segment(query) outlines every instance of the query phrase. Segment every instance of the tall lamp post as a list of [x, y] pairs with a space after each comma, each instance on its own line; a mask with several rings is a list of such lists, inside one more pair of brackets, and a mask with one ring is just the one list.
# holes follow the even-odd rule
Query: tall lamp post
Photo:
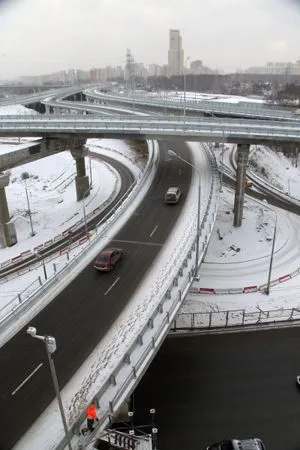
[[271, 275], [272, 271], [273, 259], [275, 246], [277, 227], [277, 214], [274, 212], [276, 211], [271, 210], [275, 215], [275, 220], [273, 233], [272, 246], [271, 254], [270, 259], [268, 275], [267, 287], [265, 291], [266, 294], [269, 295], [270, 291]]
[[88, 238], [88, 229], [86, 213], [85, 205], [84, 200], [87, 195], [87, 193], [89, 193], [91, 189], [91, 184], [88, 189], [85, 191], [83, 196], [82, 199], [83, 214], [84, 220], [85, 233]]
[[224, 138], [224, 130], [222, 133], [222, 142], [221, 159], [221, 166], [220, 183], [220, 192], [223, 192], [222, 186], [223, 184], [223, 163], [225, 147]]
[[92, 172], [91, 156], [90, 154], [89, 157], [89, 165], [90, 181], [90, 189], [94, 188], [93, 187]]
[[33, 229], [33, 225], [31, 212], [29, 198], [28, 193], [26, 180], [30, 177], [29, 176], [28, 172], [24, 172], [22, 175], [22, 178], [24, 181], [25, 190], [26, 194], [28, 210], [30, 222], [31, 230], [31, 236], [34, 236], [35, 234], [34, 230]]
[[184, 98], [183, 115], [185, 119], [186, 113], [186, 67], [187, 63], [190, 58], [191, 57], [187, 57], [184, 64], [183, 71], [183, 76], [184, 92]]
[[56, 372], [53, 358], [53, 354], [56, 350], [56, 342], [55, 338], [51, 336], [47, 336], [37, 335], [37, 329], [34, 327], [28, 327], [26, 333], [35, 338], [41, 340], [45, 343], [46, 351], [50, 367], [52, 379], [55, 391], [59, 406], [61, 417], [63, 423], [68, 449], [72, 450], [69, 432], [67, 425], [66, 419], [61, 398], [60, 393], [59, 385]]
[[201, 176], [199, 171], [196, 167], [196, 166], [192, 164], [178, 155], [173, 150], [169, 149], [168, 151], [168, 155], [170, 156], [178, 159], [190, 166], [194, 169], [198, 176], [198, 195], [197, 212], [197, 216], [196, 249], [196, 260], [195, 265], [194, 278], [198, 278], [199, 253], [199, 248], [200, 226], [200, 222], [201, 200]]

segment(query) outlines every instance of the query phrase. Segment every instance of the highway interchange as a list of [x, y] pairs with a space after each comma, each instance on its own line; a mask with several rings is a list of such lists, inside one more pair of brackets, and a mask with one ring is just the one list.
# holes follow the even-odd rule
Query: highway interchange
[[[170, 233], [184, 203], [185, 196], [188, 191], [191, 177], [191, 168], [177, 160], [170, 161], [165, 155], [170, 146], [189, 159], [189, 154], [185, 144], [165, 142], [160, 144], [160, 160], [156, 177], [146, 197], [130, 220], [115, 237], [112, 246], [123, 247], [125, 254], [124, 259], [113, 273], [101, 274], [94, 270], [91, 263], [29, 324], [46, 334], [54, 334], [58, 343], [58, 350], [55, 357], [56, 366], [61, 388], [66, 383], [109, 329], [129, 300]], [[53, 398], [54, 394], [43, 346], [25, 334], [26, 326], [0, 350], [1, 371], [0, 376], [0, 408], [1, 412], [0, 431], [0, 447], [9, 450], [15, 444]], [[179, 185], [183, 191], [182, 202], [174, 207], [165, 205], [163, 201], [163, 195], [170, 184]], [[22, 384], [33, 371], [34, 375]]]
[[[299, 394], [295, 386], [295, 376], [299, 368], [298, 359], [299, 335], [298, 328], [277, 331], [167, 339], [136, 393], [136, 420], [146, 420], [145, 411], [149, 407], [157, 407], [161, 450], [189, 448], [201, 448], [213, 441], [227, 437], [257, 435], [265, 441], [268, 449], [277, 450], [300, 450], [298, 420], [300, 411]], [[103, 276], [92, 269], [92, 261], [74, 281], [43, 311], [30, 323], [45, 333], [55, 334], [58, 342], [58, 349], [55, 359], [61, 387], [67, 382], [97, 343], [105, 334], [129, 300], [165, 241], [180, 212], [183, 202], [175, 208], [168, 208], [162, 201], [163, 193], [170, 184], [179, 184], [186, 195], [188, 189], [191, 173], [188, 167], [175, 161], [167, 161], [165, 157], [168, 147], [179, 151], [188, 159], [186, 144], [160, 142], [161, 159], [155, 180], [147, 196], [134, 215], [115, 238], [111, 245], [120, 246], [125, 250], [125, 258], [115, 272]], [[25, 335], [25, 328], [0, 350], [1, 371], [0, 398], [1, 421], [0, 428], [0, 448], [10, 449], [54, 397], [44, 347]], [[34, 376], [23, 385], [23, 381], [35, 370]]]

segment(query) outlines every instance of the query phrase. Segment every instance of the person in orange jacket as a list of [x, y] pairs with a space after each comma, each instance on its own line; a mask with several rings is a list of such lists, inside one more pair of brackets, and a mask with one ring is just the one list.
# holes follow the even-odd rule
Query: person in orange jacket
[[95, 421], [99, 422], [99, 417], [98, 419], [97, 414], [96, 409], [94, 404], [91, 404], [85, 411], [87, 419], [87, 428], [82, 429], [82, 433], [84, 436], [87, 431], [88, 431], [92, 432], [94, 429], [94, 425]]

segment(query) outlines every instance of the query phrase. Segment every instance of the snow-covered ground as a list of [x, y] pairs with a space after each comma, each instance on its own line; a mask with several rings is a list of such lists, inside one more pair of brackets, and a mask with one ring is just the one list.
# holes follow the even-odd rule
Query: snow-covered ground
[[[267, 281], [276, 216], [277, 221], [274, 256], [271, 279], [276, 280], [300, 268], [300, 217], [246, 196], [242, 228], [233, 228], [233, 208], [234, 192], [224, 187], [214, 230], [205, 259], [200, 271], [200, 281], [193, 286], [197, 288], [204, 288], [222, 290], [236, 289], [248, 286], [264, 285]], [[258, 304], [262, 310], [285, 308], [300, 307], [300, 301], [298, 294], [300, 283], [300, 275], [272, 287], [269, 296], [262, 292], [229, 295], [201, 294], [190, 294], [179, 312], [205, 312], [221, 310], [244, 309], [248, 311], [257, 311]], [[299, 198], [300, 172], [283, 153], [274, 152], [264, 147], [256, 147], [251, 153], [251, 169], [261, 176], [261, 167], [266, 178], [278, 187], [287, 187], [287, 175], [290, 180], [290, 190], [292, 195]]]
[[23, 106], [18, 104], [13, 104], [15, 105], [1, 106], [0, 109], [0, 115], [16, 115], [20, 114], [24, 115], [34, 115], [38, 114], [35, 110], [27, 108]]
[[[287, 158], [283, 153], [278, 151], [270, 152], [269, 148], [262, 146], [251, 146], [251, 150], [249, 160], [249, 169], [254, 172], [262, 178], [264, 178], [275, 187], [295, 198], [300, 199], [300, 170], [292, 164], [292, 160]], [[299, 166], [299, 161], [294, 159], [294, 163], [296, 162]]]
[[171, 100], [172, 99], [183, 100], [185, 95], [187, 101], [190, 100], [192, 101], [195, 100], [215, 101], [227, 103], [234, 103], [247, 102], [255, 104], [260, 104], [265, 103], [263, 99], [239, 96], [218, 94], [212, 94], [196, 92], [186, 91], [186, 94], [182, 91], [161, 91], [157, 92], [153, 92], [148, 94], [149, 96], [158, 97], [158, 96], [162, 98]]

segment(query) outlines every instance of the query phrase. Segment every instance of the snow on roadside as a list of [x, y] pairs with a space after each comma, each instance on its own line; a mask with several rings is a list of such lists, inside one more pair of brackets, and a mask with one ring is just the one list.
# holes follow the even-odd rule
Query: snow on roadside
[[20, 114], [31, 115], [35, 115], [39, 114], [38, 112], [32, 109], [26, 108], [25, 106], [17, 104], [14, 105], [0, 106], [0, 115], [16, 115]]
[[[274, 280], [291, 273], [300, 267], [300, 217], [293, 214], [254, 200], [246, 196], [242, 228], [236, 228], [232, 227], [233, 219], [233, 192], [223, 187], [217, 219], [213, 233], [204, 262], [200, 270], [200, 281], [193, 286], [198, 287], [217, 289], [234, 289], [252, 285], [258, 285], [267, 283], [275, 220], [277, 214], [277, 229], [275, 243], [275, 248], [271, 279]], [[300, 300], [298, 295], [300, 283], [299, 275], [283, 283], [273, 286], [268, 296], [263, 292], [218, 295], [212, 294], [189, 294], [181, 308], [180, 312], [205, 312], [244, 309], [248, 312], [286, 308], [300, 307]]]
[[[0, 263], [22, 252], [33, 248], [58, 235], [82, 218], [83, 214], [83, 206], [82, 201], [77, 203], [74, 179], [76, 174], [76, 169], [74, 160], [69, 152], [65, 152], [11, 169], [10, 185], [6, 188], [6, 192], [11, 219], [15, 223], [18, 241], [15, 246], [0, 249]], [[105, 163], [92, 158], [91, 162], [93, 181], [93, 188], [89, 197], [84, 200], [84, 205], [87, 214], [108, 199], [112, 192], [117, 174]], [[32, 224], [35, 235], [31, 237], [31, 228], [25, 187], [27, 186], [27, 190], [32, 220]], [[30, 176], [25, 182], [22, 178], [24, 174]]]
[[285, 156], [283, 152], [273, 150], [264, 146], [251, 146], [251, 150], [249, 160], [249, 169], [254, 172], [259, 176], [266, 179], [270, 183], [283, 192], [291, 195], [292, 197], [300, 199], [300, 192], [299, 188], [300, 184], [300, 171], [298, 167], [294, 167], [291, 160]]

